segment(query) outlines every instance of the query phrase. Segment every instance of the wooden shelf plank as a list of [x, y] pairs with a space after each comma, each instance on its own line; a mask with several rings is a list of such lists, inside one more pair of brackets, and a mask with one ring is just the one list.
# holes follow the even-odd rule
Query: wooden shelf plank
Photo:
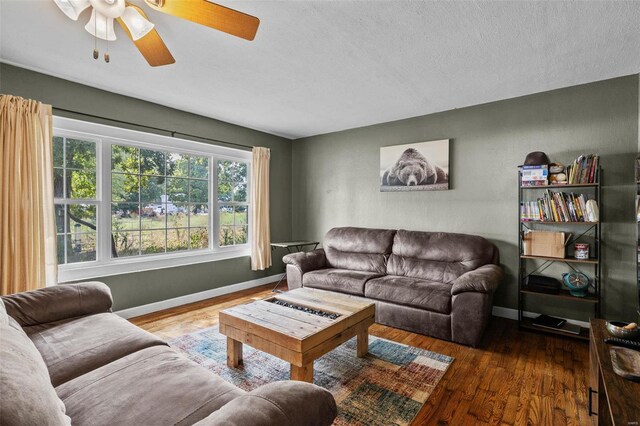
[[589, 329], [582, 327], [580, 329], [580, 334], [578, 335], [559, 330], [536, 326], [532, 324], [533, 319], [529, 318], [524, 318], [520, 323], [520, 327], [526, 329], [538, 331], [540, 332], [576, 338], [584, 340], [589, 340]]
[[522, 223], [529, 224], [540, 224], [563, 225], [598, 225], [601, 223], [599, 222], [586, 222], [570, 221], [566, 222], [554, 221], [542, 221], [524, 220], [519, 221]]
[[551, 261], [555, 261], [569, 263], [579, 263], [596, 264], [598, 263], [598, 259], [591, 258], [587, 260], [578, 259], [572, 258], [563, 258], [545, 257], [541, 256], [521, 255], [520, 258], [523, 259], [546, 260]]
[[538, 296], [559, 298], [564, 299], [581, 302], [594, 303], [600, 303], [597, 297], [591, 295], [584, 297], [577, 297], [570, 294], [568, 290], [561, 289], [559, 293], [557, 294], [544, 293], [530, 290], [523, 288], [519, 292], [527, 294], [532, 294]]
[[586, 188], [591, 187], [596, 187], [599, 185], [596, 183], [585, 183], [581, 184], [555, 184], [540, 186], [521, 186], [521, 189], [548, 189], [567, 188], [571, 188], [582, 187]]

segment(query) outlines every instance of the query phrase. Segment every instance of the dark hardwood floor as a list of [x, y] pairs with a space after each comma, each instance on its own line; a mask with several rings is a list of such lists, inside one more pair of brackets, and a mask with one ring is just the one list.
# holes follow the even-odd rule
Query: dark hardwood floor
[[[588, 425], [590, 421], [587, 410], [588, 368], [588, 343], [579, 340], [518, 330], [516, 321], [493, 317], [489, 325], [481, 348], [472, 348], [376, 324], [369, 331], [373, 335], [455, 357], [454, 362], [414, 421], [413, 425], [514, 425]], [[271, 284], [131, 319], [133, 323], [163, 338], [167, 339], [217, 324], [219, 311], [232, 306], [271, 295]]]

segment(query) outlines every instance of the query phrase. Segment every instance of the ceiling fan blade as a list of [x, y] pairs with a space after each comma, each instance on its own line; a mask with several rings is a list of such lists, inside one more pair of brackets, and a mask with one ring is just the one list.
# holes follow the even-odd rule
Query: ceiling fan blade
[[258, 18], [205, 0], [145, 0], [148, 5], [154, 9], [167, 14], [175, 16], [248, 40], [254, 40], [260, 22]]
[[[132, 35], [122, 18], [117, 18], [118, 22], [128, 36], [133, 42], [143, 56], [152, 67], [167, 65], [175, 63], [175, 60], [156, 30], [154, 29], [150, 30], [147, 34], [140, 38], [134, 40]], [[148, 19], [145, 13], [139, 7], [129, 4], [126, 5], [130, 7], [134, 7], [145, 19]]]

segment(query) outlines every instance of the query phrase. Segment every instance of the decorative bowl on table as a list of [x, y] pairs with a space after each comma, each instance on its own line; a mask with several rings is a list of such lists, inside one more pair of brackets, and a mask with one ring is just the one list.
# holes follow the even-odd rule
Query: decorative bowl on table
[[606, 327], [610, 334], [616, 337], [627, 339], [633, 339], [637, 337], [640, 333], [640, 329], [636, 323], [631, 323], [615, 321], [606, 321]]

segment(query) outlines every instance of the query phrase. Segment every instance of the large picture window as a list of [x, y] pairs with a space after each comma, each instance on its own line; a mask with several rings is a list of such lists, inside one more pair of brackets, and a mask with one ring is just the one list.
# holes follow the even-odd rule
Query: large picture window
[[204, 249], [209, 248], [209, 157], [117, 145], [111, 145], [111, 207], [112, 257], [123, 257], [170, 252]]
[[60, 281], [79, 279], [248, 255], [249, 194], [250, 152], [55, 117], [54, 122], [54, 176]]

